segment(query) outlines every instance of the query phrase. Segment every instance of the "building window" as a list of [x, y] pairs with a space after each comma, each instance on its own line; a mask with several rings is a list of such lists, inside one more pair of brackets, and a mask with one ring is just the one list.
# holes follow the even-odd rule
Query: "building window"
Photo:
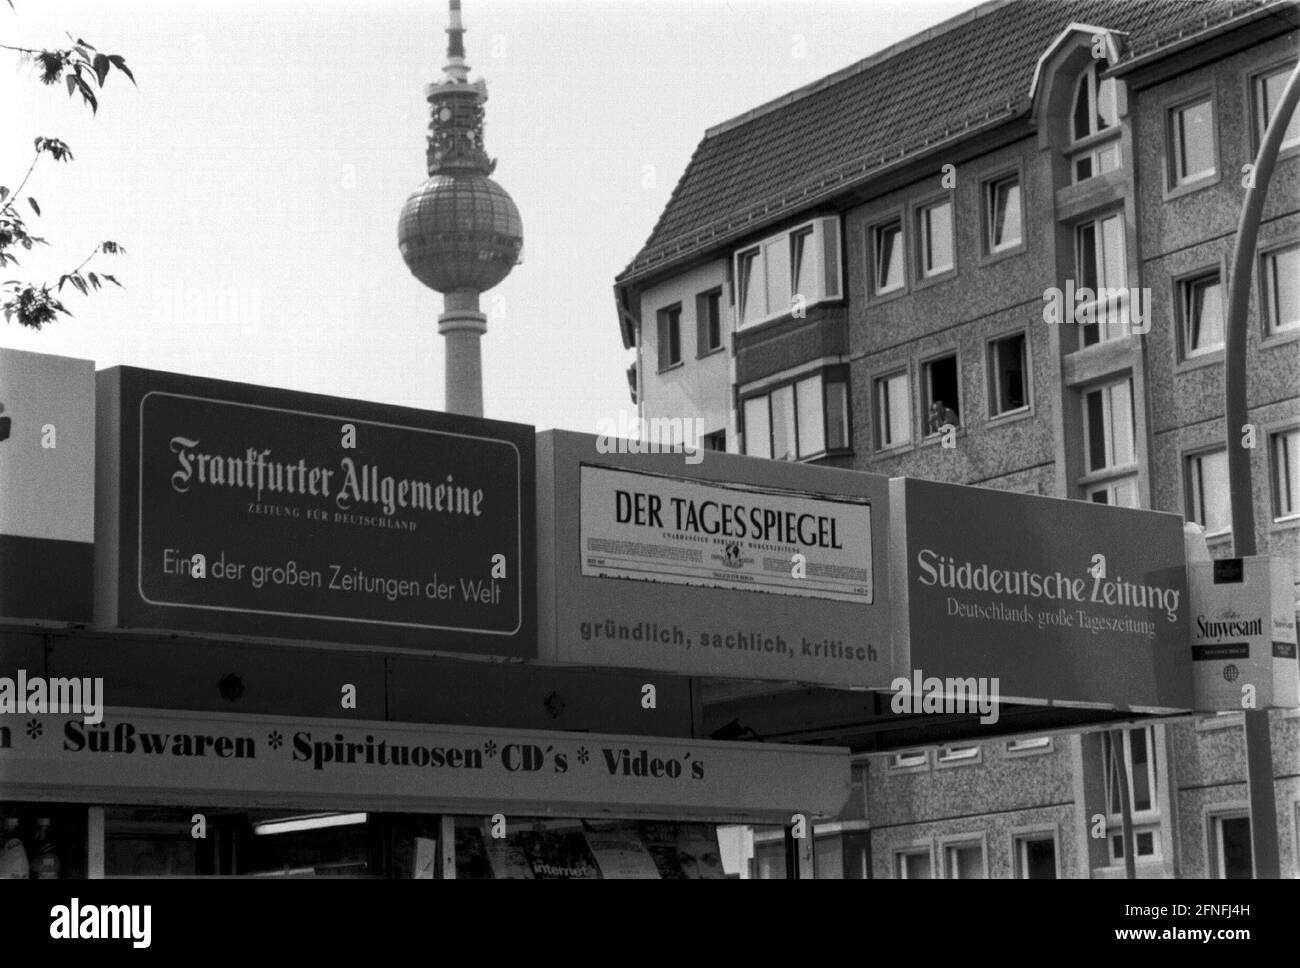
[[1274, 499], [1274, 517], [1276, 521], [1286, 520], [1300, 516], [1300, 428], [1294, 428], [1271, 435], [1272, 470]]
[[929, 848], [917, 848], [896, 852], [895, 857], [895, 874], [898, 879], [929, 879], [933, 878], [931, 855]]
[[[1082, 72], [1076, 84], [1072, 116], [1072, 133], [1074, 142], [1083, 142], [1115, 129], [1118, 121], [1117, 90], [1114, 78], [1098, 79], [1108, 66], [1104, 59], [1096, 59]], [[1120, 153], [1118, 143], [1107, 138], [1105, 144], [1096, 144], [1094, 140], [1081, 150], [1072, 153], [1071, 160], [1073, 179], [1076, 183], [1120, 167]]]
[[1007, 742], [1005, 747], [1006, 753], [1013, 755], [1025, 755], [1033, 753], [1043, 753], [1052, 751], [1053, 744], [1051, 736], [1041, 736], [1012, 740]]
[[970, 842], [949, 844], [944, 847], [944, 874], [947, 879], [986, 879], [984, 849], [981, 841]]
[[662, 371], [681, 363], [681, 336], [680, 327], [681, 305], [678, 304], [658, 311], [658, 369]]
[[1120, 213], [1076, 225], [1076, 285], [1083, 291], [1075, 318], [1083, 320], [1082, 337], [1084, 346], [1126, 335], [1128, 314], [1127, 266], [1123, 223]]
[[1020, 879], [1054, 879], [1058, 878], [1055, 839], [1051, 834], [1034, 834], [1021, 836], [1015, 839], [1015, 876]]
[[[1256, 77], [1253, 82], [1256, 147], [1262, 142], [1268, 123], [1277, 109], [1286, 82], [1294, 68], [1294, 63], [1263, 74]], [[1300, 112], [1296, 112], [1292, 117], [1284, 134], [1280, 150], [1300, 145]]]
[[744, 400], [745, 452], [752, 456], [791, 460], [812, 458], [834, 450], [842, 450], [849, 446], [847, 367], [832, 367]]
[[1227, 451], [1223, 449], [1189, 456], [1186, 460], [1185, 470], [1187, 519], [1202, 526], [1208, 535], [1223, 534], [1231, 530], [1231, 519], [1229, 497]]
[[1168, 145], [1170, 150], [1169, 167], [1171, 188], [1213, 176], [1215, 172], [1214, 125], [1212, 101], [1208, 98], [1173, 109], [1169, 115]]
[[726, 452], [726, 430], [721, 430], [705, 435], [703, 439], [703, 448], [708, 451], [719, 452]]
[[926, 436], [936, 435], [944, 432], [944, 426], [961, 426], [960, 413], [957, 356], [952, 354], [923, 363], [921, 368], [926, 420]]
[[722, 348], [721, 297], [721, 288], [696, 295], [697, 343], [697, 356], [703, 356]]
[[1224, 347], [1224, 314], [1220, 274], [1216, 271], [1194, 278], [1179, 282], [1179, 298], [1178, 302], [1181, 319], [1182, 342], [1185, 358], [1212, 353]]
[[952, 204], [950, 200], [946, 199], [918, 210], [917, 219], [919, 264], [922, 277], [932, 277], [952, 270], [954, 263]]
[[1135, 508], [1139, 506], [1136, 479], [1128, 478], [1100, 485], [1089, 489], [1086, 497], [1093, 503], [1122, 507]]
[[1027, 347], [1025, 333], [1018, 333], [1013, 335], [990, 341], [988, 345], [989, 387], [990, 417], [997, 417], [1025, 409], [1029, 406], [1028, 387]]
[[941, 766], [948, 765], [975, 764], [981, 761], [981, 748], [977, 746], [954, 746], [950, 747], [941, 747], [938, 754], [936, 763]]
[[743, 405], [745, 453], [751, 456], [766, 458], [772, 458], [769, 401], [767, 395], [746, 400]]
[[737, 276], [740, 281], [740, 325], [742, 326], [760, 319], [766, 315], [765, 288], [763, 265], [759, 249], [754, 249], [738, 254]]
[[1211, 819], [1215, 876], [1220, 879], [1253, 879], [1253, 848], [1249, 816], [1245, 813], [1234, 812], [1230, 814], [1215, 815]]
[[984, 200], [986, 212], [986, 252], [995, 253], [1014, 248], [1022, 243], [1021, 189], [1018, 174], [986, 183], [986, 192]]
[[1085, 438], [1087, 442], [1087, 469], [1090, 473], [1129, 466], [1135, 461], [1134, 441], [1135, 429], [1132, 399], [1132, 379], [1127, 379], [1086, 392], [1084, 396]]
[[910, 381], [905, 371], [875, 380], [876, 438], [877, 449], [883, 449], [904, 445], [911, 440]]
[[[1135, 859], [1145, 858], [1154, 859], [1158, 857], [1158, 825], [1147, 825], [1141, 828], [1134, 826]], [[1110, 851], [1112, 863], [1122, 863], [1125, 857], [1122, 831], [1111, 831], [1110, 838]]]
[[897, 220], [877, 227], [873, 230], [874, 273], [874, 290], [878, 296], [901, 289], [904, 284], [904, 254], [901, 221]]
[[891, 755], [888, 764], [889, 770], [911, 770], [928, 767], [928, 751], [924, 749], [918, 750], [906, 750], [897, 752]]
[[1154, 745], [1154, 736], [1151, 726], [1123, 729], [1123, 758], [1117, 758], [1112, 731], [1103, 733], [1104, 773], [1108, 808], [1113, 818], [1121, 816], [1121, 805], [1118, 769], [1121, 763], [1126, 772], [1130, 798], [1130, 808], [1133, 814], [1157, 810], [1157, 776]]
[[1279, 331], [1300, 326], [1300, 243], [1263, 254], [1262, 279], [1265, 291], [1267, 333], [1270, 335]]
[[838, 216], [816, 219], [763, 241], [756, 246], [739, 252], [736, 257], [736, 270], [740, 293], [739, 324], [741, 328], [790, 314], [796, 306], [796, 296], [801, 298], [800, 305], [806, 307], [824, 300], [839, 298], [841, 293]]

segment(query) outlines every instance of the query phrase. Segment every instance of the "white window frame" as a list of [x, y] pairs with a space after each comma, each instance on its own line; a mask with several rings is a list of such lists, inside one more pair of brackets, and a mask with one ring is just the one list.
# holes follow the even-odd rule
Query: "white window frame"
[[[1097, 343], [1124, 337], [1130, 332], [1128, 265], [1128, 239], [1124, 211], [1116, 210], [1079, 221], [1074, 226], [1075, 271], [1075, 287], [1092, 289], [1094, 297], [1090, 302], [1081, 302], [1067, 309], [1073, 319], [1079, 318], [1075, 314], [1085, 306], [1091, 307], [1091, 314], [1097, 327]], [[1107, 258], [1106, 225], [1112, 222], [1118, 225], [1120, 257], [1118, 263], [1121, 276], [1117, 281], [1107, 278]], [[1082, 278], [1083, 235], [1085, 228], [1090, 226], [1092, 230], [1093, 259], [1096, 267], [1096, 286], [1086, 287]], [[1103, 289], [1120, 291], [1117, 301], [1103, 305], [1097, 294]], [[1081, 324], [1079, 328], [1079, 346], [1097, 345], [1086, 342], [1087, 328]]]
[[[988, 389], [989, 413], [989, 420], [997, 420], [1026, 413], [1033, 409], [1033, 400], [1031, 351], [1028, 330], [1021, 329], [988, 339], [986, 343], [986, 377]], [[1002, 394], [1002, 377], [998, 369], [997, 348], [998, 344], [1017, 337], [1021, 337], [1023, 371], [1022, 375], [1024, 403], [1018, 407], [995, 413], [995, 408], [1000, 402]]]
[[1053, 844], [1054, 879], [1061, 879], [1061, 859], [1059, 827], [1055, 825], [1034, 827], [1016, 828], [1010, 832], [1012, 868], [1012, 878], [1017, 879], [1028, 879], [1027, 846], [1029, 841], [1049, 841]]
[[[868, 231], [870, 246], [871, 270], [870, 287], [872, 295], [876, 297], [883, 297], [903, 292], [907, 290], [908, 264], [905, 224], [900, 213], [871, 226]], [[886, 230], [896, 230], [897, 238], [892, 251], [897, 253], [899, 261], [899, 277], [896, 284], [885, 288], [880, 288], [881, 254], [882, 256], [881, 237]]]
[[[957, 267], [956, 226], [955, 204], [951, 195], [946, 195], [922, 202], [916, 206], [914, 215], [915, 235], [917, 246], [917, 269], [918, 281], [926, 282], [943, 277], [955, 272]], [[930, 214], [939, 208], [948, 208], [948, 245], [950, 262], [943, 265], [930, 265], [931, 233], [931, 225]]]
[[[1227, 879], [1225, 867], [1224, 848], [1222, 833], [1222, 821], [1233, 819], [1251, 819], [1248, 805], [1211, 805], [1204, 807], [1207, 843], [1206, 857], [1209, 877], [1213, 879]], [[1252, 877], [1254, 872], [1253, 840], [1251, 845]]]
[[936, 756], [936, 768], [948, 768], [980, 764], [982, 760], [982, 748], [978, 745], [954, 745], [952, 746], [940, 746]]
[[[1300, 453], [1300, 425], [1280, 428], [1269, 432], [1270, 489], [1272, 493], [1272, 510], [1274, 523], [1300, 521], [1300, 479], [1293, 478], [1290, 466], [1279, 459], [1279, 445], [1283, 445], [1292, 453]], [[1295, 495], [1292, 505], [1288, 510], [1283, 500], [1283, 489], [1289, 484]]]
[[1053, 751], [1054, 745], [1052, 736], [1039, 736], [1035, 737], [1024, 737], [1006, 741], [1004, 753], [1009, 757], [1018, 757], [1047, 754]]
[[[1276, 105], [1269, 106], [1266, 102], [1266, 81], [1280, 75], [1285, 80], [1295, 68], [1295, 59], [1290, 61], [1267, 68], [1252, 75], [1250, 80], [1251, 84], [1250, 98], [1252, 114], [1253, 143], [1256, 153], [1262, 140]], [[1284, 138], [1279, 147], [1279, 153], [1295, 148], [1300, 147], [1300, 112], [1296, 112], [1288, 125], [1288, 130], [1295, 129], [1295, 134], [1290, 138]]]
[[[1217, 114], [1212, 93], [1204, 91], [1169, 108], [1166, 117], [1166, 162], [1168, 174], [1168, 189], [1172, 190], [1200, 184], [1217, 178], [1219, 167], [1217, 145]], [[1210, 168], [1198, 171], [1184, 171], [1187, 144], [1185, 127], [1182, 120], [1185, 112], [1203, 105], [1208, 106], [1210, 129], [1208, 133], [1209, 143]]]
[[[737, 330], [743, 330], [792, 315], [795, 296], [803, 296], [803, 308], [842, 298], [843, 289], [843, 268], [840, 256], [840, 221], [838, 216], [825, 216], [806, 221], [740, 249], [734, 255], [734, 274], [737, 281], [736, 320]], [[797, 267], [794, 263], [796, 240], [810, 232], [814, 246], [812, 264], [816, 277], [811, 287], [803, 285], [805, 280], [795, 280]], [[775, 307], [769, 304], [768, 284], [769, 280], [768, 262], [770, 258], [784, 259], [782, 274], [789, 279], [791, 292], [782, 305]], [[749, 313], [747, 302], [750, 287], [764, 300], [761, 312]], [[753, 272], [758, 273], [756, 284], [749, 287], [745, 267], [752, 256]]]
[[[1118, 81], [1114, 79], [1098, 80], [1099, 61], [1094, 59], [1080, 72], [1072, 91], [1067, 122], [1071, 145], [1068, 156], [1072, 184], [1077, 184], [1103, 174], [1101, 157], [1113, 151], [1116, 158], [1115, 171], [1123, 167], [1123, 159], [1119, 144], [1121, 129], [1119, 114]], [[1089, 131], [1083, 134], [1077, 133], [1074, 126], [1074, 117], [1080, 89], [1085, 84], [1089, 110]], [[1110, 100], [1114, 123], [1103, 127], [1097, 123], [1097, 104], [1099, 90], [1105, 85]], [[1085, 178], [1078, 177], [1078, 162], [1086, 157], [1091, 161], [1091, 174]]]
[[957, 414], [958, 419], [953, 425], [958, 431], [965, 427], [965, 415], [964, 396], [961, 377], [962, 372], [959, 352], [955, 347], [938, 352], [920, 361], [918, 365], [922, 396], [919, 407], [922, 421], [921, 440], [938, 438], [945, 432], [941, 430], [930, 431], [929, 426], [929, 411], [934, 398], [931, 376], [931, 368], [934, 363], [949, 359], [953, 360], [956, 379], [956, 390], [957, 400], [944, 403]]
[[1277, 276], [1276, 259], [1279, 253], [1295, 250], [1300, 256], [1300, 240], [1291, 240], [1271, 247], [1260, 253], [1260, 270], [1261, 302], [1264, 312], [1265, 338], [1285, 335], [1300, 329], [1300, 298], [1297, 298], [1296, 317], [1279, 325], [1277, 318], [1278, 313], [1276, 280]]
[[[749, 456], [764, 456], [751, 451], [751, 430], [746, 408], [753, 401], [766, 400], [768, 419], [768, 459], [783, 459], [772, 453], [774, 418], [772, 403], [773, 394], [788, 388], [793, 395], [794, 413], [793, 439], [794, 453], [788, 460], [803, 461], [820, 459], [830, 453], [842, 453], [852, 448], [849, 376], [846, 369], [822, 366], [764, 386], [761, 391], [748, 393], [740, 399], [740, 412], [745, 424], [744, 453]], [[799, 414], [799, 386], [811, 380], [816, 380], [820, 400], [819, 417], [821, 423], [820, 446], [805, 453], [801, 448], [801, 422]], [[846, 440], [843, 446], [830, 447], [828, 442], [827, 387], [832, 384], [844, 384], [844, 413]]]
[[[1138, 823], [1135, 819], [1133, 826], [1133, 836], [1135, 856], [1135, 864], [1141, 864], [1159, 862], [1162, 856], [1161, 841], [1161, 829], [1159, 821]], [[1113, 865], [1121, 865], [1125, 862], [1123, 855], [1115, 850], [1117, 841], [1122, 847], [1122, 823], [1117, 819], [1112, 819], [1107, 826], [1107, 844], [1109, 863]], [[1152, 853], [1144, 854], [1138, 852], [1138, 840], [1140, 834], [1151, 834]]]
[[937, 868], [934, 847], [931, 842], [926, 841], [898, 847], [893, 850], [893, 862], [891, 874], [894, 879], [908, 879], [905, 873], [906, 869], [903, 858], [924, 855], [929, 859], [930, 879], [937, 879]]
[[[912, 409], [912, 383], [909, 370], [905, 368], [884, 373], [872, 379], [872, 406], [874, 419], [873, 436], [874, 451], [888, 451], [911, 446], [914, 440], [915, 430]], [[903, 398], [907, 403], [907, 437], [899, 440], [886, 440], [885, 435], [888, 424], [882, 400], [887, 398], [886, 386], [890, 381], [901, 378], [904, 382]]]
[[[1085, 475], [1089, 476], [1127, 470], [1135, 466], [1138, 460], [1137, 443], [1137, 423], [1132, 376], [1108, 382], [1086, 389], [1081, 395], [1083, 426], [1084, 459]], [[1128, 430], [1130, 438], [1131, 459], [1124, 463], [1117, 463], [1115, 452], [1116, 438], [1112, 394], [1115, 388], [1126, 387], [1129, 395], [1129, 409], [1131, 424]], [[1096, 468], [1092, 467], [1091, 438], [1091, 419], [1088, 398], [1097, 391], [1101, 393], [1102, 408], [1104, 463]]]
[[[1137, 475], [1131, 475], [1126, 477], [1116, 478], [1087, 488], [1085, 496], [1089, 502], [1116, 507], [1137, 508], [1141, 506]], [[1133, 503], [1124, 503], [1119, 500], [1119, 488], [1130, 486], [1133, 492]], [[1095, 501], [1094, 497], [1099, 494], [1106, 494], [1106, 501]]]
[[886, 766], [887, 772], [917, 772], [928, 771], [930, 764], [930, 756], [928, 747], [897, 751], [888, 755]]
[[[1155, 731], [1153, 726], [1122, 727], [1123, 741], [1123, 763], [1127, 777], [1131, 811], [1134, 822], [1136, 842], [1136, 829], [1139, 824], [1155, 823], [1155, 835], [1156, 852], [1153, 856], [1159, 856], [1159, 790], [1158, 785], [1159, 774], [1156, 751]], [[1148, 788], [1150, 792], [1151, 804], [1149, 808], [1137, 809], [1135, 800], [1134, 769], [1132, 758], [1132, 733], [1138, 730], [1145, 731], [1148, 756], [1146, 766]], [[1108, 817], [1111, 823], [1117, 825], [1121, 822], [1122, 812], [1111, 812], [1114, 791], [1107, 751], [1110, 749], [1110, 731], [1105, 732], [1103, 746], [1103, 786]]]
[[[985, 252], [989, 255], [1011, 252], [1024, 246], [1025, 213], [1024, 187], [1020, 173], [1016, 171], [1002, 174], [984, 182], [982, 197], [985, 210], [984, 228], [985, 234]], [[1000, 243], [996, 242], [996, 229], [998, 190], [1009, 183], [1014, 183], [1019, 198], [1014, 239], [1005, 239]]]
[[[1228, 474], [1227, 465], [1228, 455], [1226, 447], [1212, 447], [1199, 449], [1184, 454], [1183, 461], [1185, 520], [1198, 524], [1205, 530], [1206, 537], [1221, 537], [1231, 533], [1231, 516], [1229, 512], [1226, 524], [1212, 530], [1208, 530], [1208, 524], [1204, 519], [1205, 496], [1201, 461], [1210, 456], [1223, 455], [1225, 480]], [[1199, 506], [1196, 501], [1198, 494], [1200, 498]]]
[[955, 869], [950, 862], [949, 852], [966, 847], [979, 847], [983, 879], [989, 879], [989, 866], [986, 833], [972, 833], [956, 834], [939, 838], [937, 851], [941, 862], [941, 879], [954, 879]]
[[[1225, 346], [1222, 330], [1226, 328], [1226, 306], [1222, 272], [1216, 267], [1179, 278], [1176, 282], [1180, 347], [1183, 359], [1187, 360], [1214, 355], [1222, 352]], [[1199, 348], [1193, 347], [1193, 328], [1195, 303], [1193, 296], [1196, 287], [1205, 285], [1212, 278], [1219, 289], [1219, 304], [1221, 336], [1217, 344]]]

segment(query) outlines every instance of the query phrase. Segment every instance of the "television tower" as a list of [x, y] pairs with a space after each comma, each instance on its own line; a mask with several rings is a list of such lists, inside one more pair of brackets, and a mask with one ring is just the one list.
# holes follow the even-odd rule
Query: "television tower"
[[465, 56], [460, 0], [451, 0], [445, 79], [425, 85], [425, 95], [430, 107], [427, 155], [428, 180], [408, 197], [398, 222], [399, 251], [413, 275], [427, 286], [443, 294], [444, 310], [438, 317], [438, 330], [446, 339], [446, 411], [481, 417], [483, 410], [480, 338], [488, 326], [479, 306], [480, 295], [501, 282], [518, 262], [523, 243], [522, 224], [518, 210], [508, 193], [489, 177], [497, 165], [485, 152], [483, 138], [486, 86], [482, 78], [470, 84]]

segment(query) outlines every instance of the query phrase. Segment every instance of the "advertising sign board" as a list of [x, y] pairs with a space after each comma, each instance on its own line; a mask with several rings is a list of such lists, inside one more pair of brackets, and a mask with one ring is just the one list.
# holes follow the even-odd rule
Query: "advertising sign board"
[[88, 802], [200, 802], [243, 806], [265, 802], [305, 807], [524, 814], [664, 818], [696, 817], [741, 822], [788, 822], [792, 811], [820, 817], [838, 814], [850, 794], [850, 763], [847, 749], [767, 743], [745, 743], [585, 733], [262, 716], [258, 717], [111, 707], [95, 725], [75, 715], [45, 714], [0, 733], [0, 780], [11, 797], [22, 800], [24, 791]]
[[533, 429], [519, 425], [126, 368], [99, 373], [99, 434], [103, 456], [98, 491], [99, 527], [96, 614], [98, 624], [517, 657], [534, 656]]
[[92, 572], [94, 556], [95, 382], [94, 362], [0, 348], [0, 616], [25, 621], [83, 623], [91, 621], [93, 598]]
[[1189, 563], [1191, 630], [1191, 652], [1196, 710], [1227, 711], [1249, 708], [1294, 707], [1300, 704], [1300, 661], [1297, 657], [1297, 640], [1291, 563], [1283, 559], [1259, 556]]
[[539, 646], [542, 658], [557, 662], [663, 670], [682, 674], [887, 688], [891, 669], [887, 583], [881, 578], [887, 549], [888, 481], [881, 476], [710, 452], [694, 464], [673, 453], [620, 453], [591, 436], [553, 430], [538, 436]]
[[1003, 701], [1083, 703], [1146, 710], [1188, 709], [1192, 707], [1190, 661], [1187, 651], [1188, 607], [1182, 519], [1177, 515], [902, 478], [891, 481], [891, 561], [896, 641], [905, 651], [901, 676], [996, 680]]

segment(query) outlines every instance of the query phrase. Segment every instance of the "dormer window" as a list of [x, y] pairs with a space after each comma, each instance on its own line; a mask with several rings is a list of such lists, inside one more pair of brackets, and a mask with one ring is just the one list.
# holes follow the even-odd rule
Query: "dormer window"
[[738, 328], [742, 329], [802, 310], [824, 300], [840, 298], [841, 278], [839, 254], [839, 221], [837, 217], [826, 217], [802, 224], [740, 251], [736, 256], [736, 274], [739, 284]]
[[1080, 75], [1076, 83], [1071, 120], [1072, 147], [1071, 152], [1071, 166], [1074, 183], [1120, 168], [1120, 157], [1117, 92], [1115, 79], [1099, 77], [1109, 68], [1106, 59], [1094, 59]]

